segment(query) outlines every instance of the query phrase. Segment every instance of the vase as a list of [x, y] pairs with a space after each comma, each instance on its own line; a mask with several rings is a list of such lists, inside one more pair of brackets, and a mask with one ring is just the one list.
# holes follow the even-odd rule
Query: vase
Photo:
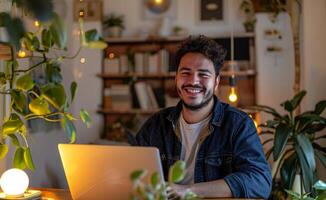
[[122, 33], [122, 31], [121, 27], [117, 26], [112, 26], [114, 27], [110, 27], [107, 29], [107, 33], [109, 37], [111, 37], [116, 38], [121, 37]]

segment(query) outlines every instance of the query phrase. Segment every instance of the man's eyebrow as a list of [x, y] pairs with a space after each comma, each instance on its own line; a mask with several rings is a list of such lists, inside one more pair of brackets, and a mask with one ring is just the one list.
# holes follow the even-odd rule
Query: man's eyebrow
[[191, 69], [187, 67], [182, 67], [178, 70], [181, 71], [191, 71]]
[[206, 73], [212, 74], [212, 72], [206, 69], [199, 69], [198, 71]]

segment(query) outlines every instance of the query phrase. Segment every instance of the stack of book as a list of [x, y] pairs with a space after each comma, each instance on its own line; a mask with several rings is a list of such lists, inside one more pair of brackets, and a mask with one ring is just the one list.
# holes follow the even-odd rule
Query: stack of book
[[156, 52], [135, 52], [132, 56], [128, 58], [128, 56], [124, 54], [119, 55], [118, 57], [110, 58], [104, 58], [104, 74], [116, 74], [135, 73], [140, 75], [145, 74], [151, 74], [168, 73], [169, 69], [170, 57], [168, 50], [162, 49]]

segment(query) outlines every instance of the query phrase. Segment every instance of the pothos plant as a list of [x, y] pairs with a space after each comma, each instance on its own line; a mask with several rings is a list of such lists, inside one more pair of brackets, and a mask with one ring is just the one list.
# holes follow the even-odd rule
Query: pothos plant
[[282, 114], [276, 111], [276, 109], [266, 106], [255, 106], [250, 108], [272, 115], [273, 119], [265, 121], [267, 122], [260, 125], [262, 130], [261, 134], [267, 134], [272, 136], [263, 143], [264, 145], [273, 142], [273, 144], [266, 154], [267, 159], [273, 154], [274, 162], [272, 173], [274, 182], [278, 171], [280, 174], [282, 185], [284, 189], [291, 190], [295, 176], [298, 172], [302, 177], [302, 181], [301, 194], [304, 194], [303, 189], [312, 196], [316, 195], [313, 185], [319, 180], [316, 171], [316, 157], [320, 160], [324, 168], [326, 167], [326, 149], [317, 142], [326, 138], [325, 132], [321, 132], [326, 126], [326, 119], [320, 115], [325, 111], [326, 104], [326, 100], [322, 100], [316, 104], [314, 110], [310, 110], [299, 114], [295, 114], [295, 110], [300, 104], [303, 98], [306, 94], [306, 91], [301, 91], [290, 100], [284, 101], [281, 105], [287, 114]]
[[[6, 96], [9, 101], [9, 108], [7, 113], [1, 113], [2, 123], [0, 123], [0, 158], [5, 158], [10, 147], [15, 148], [13, 163], [13, 167], [22, 169], [27, 168], [33, 170], [35, 169], [27, 138], [28, 133], [26, 124], [29, 120], [36, 119], [42, 119], [49, 122], [60, 123], [67, 134], [71, 143], [75, 142], [76, 136], [76, 129], [73, 122], [78, 119], [70, 113], [69, 109], [74, 99], [77, 89], [77, 82], [71, 81], [69, 95], [62, 83], [61, 66], [62, 62], [66, 59], [73, 59], [82, 47], [102, 49], [106, 47], [106, 43], [102, 41], [96, 30], [83, 31], [83, 22], [80, 20], [80, 48], [76, 54], [72, 56], [68, 56], [67, 45], [67, 28], [61, 18], [53, 12], [52, 0], [12, 0], [12, 5], [15, 11], [23, 14], [19, 17], [12, 15], [13, 11], [0, 13], [0, 27], [4, 27], [9, 38], [5, 41], [0, 41], [0, 45], [10, 47], [10, 59], [5, 60], [5, 69], [0, 72], [0, 93], [1, 97]], [[41, 61], [31, 66], [20, 66], [19, 61], [18, 52], [27, 52], [28, 57], [32, 58], [39, 58]], [[30, 73], [37, 68], [43, 68], [45, 72], [46, 84], [40, 84], [35, 81]], [[26, 31], [23, 19], [26, 17], [39, 21], [40, 25], [35, 32]], [[91, 120], [87, 111], [82, 109], [78, 118], [79, 118], [89, 127]]]
[[143, 181], [147, 174], [147, 170], [137, 170], [132, 173], [130, 177], [133, 183], [133, 190], [134, 192], [131, 198], [133, 200], [163, 200], [170, 199], [193, 200], [199, 200], [200, 198], [194, 193], [190, 190], [186, 191], [183, 196], [179, 196], [173, 192], [172, 184], [180, 182], [184, 178], [185, 174], [185, 162], [181, 161], [177, 161], [169, 168], [168, 182], [161, 181], [159, 174], [155, 172], [151, 175], [149, 184]]

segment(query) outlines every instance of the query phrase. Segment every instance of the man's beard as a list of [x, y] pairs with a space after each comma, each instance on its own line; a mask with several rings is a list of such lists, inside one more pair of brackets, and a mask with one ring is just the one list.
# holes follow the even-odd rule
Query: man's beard
[[[214, 93], [211, 89], [203, 98], [205, 100], [200, 103], [196, 105], [192, 105], [188, 104], [181, 99], [182, 103], [184, 106], [186, 108], [190, 110], [195, 111], [200, 109], [206, 106], [207, 106], [207, 105], [213, 98]], [[204, 94], [206, 90], [206, 89], [205, 87], [204, 90]]]

